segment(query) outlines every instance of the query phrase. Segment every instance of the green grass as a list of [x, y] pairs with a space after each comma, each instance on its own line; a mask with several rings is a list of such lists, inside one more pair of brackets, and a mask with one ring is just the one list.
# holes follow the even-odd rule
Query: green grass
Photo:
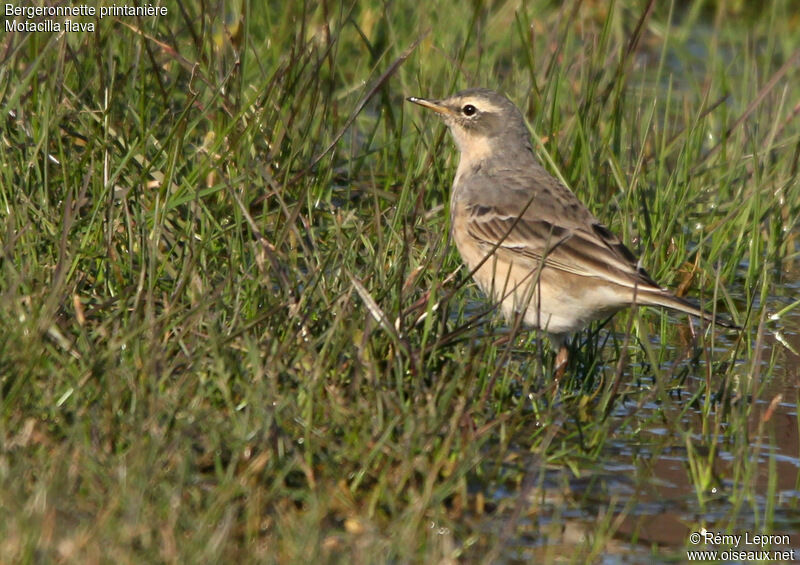
[[[790, 0], [776, 1], [759, 11], [737, 2], [647, 3], [621, 0], [610, 7], [598, 2], [471, 5], [441, 2], [419, 9], [412, 3], [242, 3], [241, 9], [173, 3], [168, 17], [100, 21], [95, 34], [5, 34], [0, 40], [0, 508], [0, 562], [405, 562], [588, 561], [615, 554], [681, 561], [681, 544], [659, 543], [637, 522], [663, 456], [681, 453], [685, 489], [665, 506], [689, 531], [754, 532], [797, 531], [797, 497], [778, 495], [787, 479], [771, 452], [782, 429], [798, 427], [796, 384], [785, 388], [783, 418], [767, 417], [767, 408], [792, 359], [772, 334], [796, 335], [800, 130], [800, 13]], [[655, 279], [731, 316], [745, 328], [740, 334], [709, 330], [692, 340], [685, 319], [656, 311], [626, 313], [575, 336], [572, 365], [556, 402], [551, 397], [552, 354], [538, 336], [507, 326], [470, 282], [448, 237], [447, 200], [457, 157], [442, 124], [403, 100], [410, 95], [439, 97], [478, 84], [504, 91], [526, 112], [542, 162], [636, 251]], [[608, 466], [619, 464], [634, 494], [620, 495]], [[583, 542], [564, 538], [564, 523], [591, 525]]]

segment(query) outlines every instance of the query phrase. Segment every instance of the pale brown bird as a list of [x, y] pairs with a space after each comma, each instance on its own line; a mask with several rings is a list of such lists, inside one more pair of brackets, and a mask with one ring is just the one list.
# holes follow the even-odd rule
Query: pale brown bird
[[631, 251], [585, 207], [571, 191], [543, 168], [535, 156], [524, 118], [509, 98], [488, 89], [477, 88], [461, 91], [446, 99], [434, 100], [412, 97], [407, 100], [438, 113], [449, 128], [460, 153], [460, 159], [452, 187], [450, 209], [452, 234], [461, 256], [481, 289], [497, 302], [506, 318], [511, 320], [516, 313], [522, 314], [525, 325], [548, 332], [554, 347], [560, 349], [556, 358], [556, 376], [563, 374], [567, 359], [566, 337], [595, 320], [605, 318], [630, 305], [663, 306], [728, 327], [736, 326], [716, 318], [659, 286], [639, 264]]

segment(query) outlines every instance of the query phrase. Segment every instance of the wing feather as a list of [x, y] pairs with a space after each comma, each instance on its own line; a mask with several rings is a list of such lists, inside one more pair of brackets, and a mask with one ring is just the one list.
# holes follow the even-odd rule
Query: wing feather
[[576, 226], [566, 227], [541, 218], [515, 217], [498, 208], [483, 205], [479, 207], [467, 207], [468, 218], [466, 224], [468, 234], [488, 253], [493, 252], [517, 264], [526, 264], [532, 269], [538, 268], [544, 260], [544, 266], [581, 276], [603, 280], [627, 287], [641, 287], [662, 290], [645, 270], [638, 266], [635, 256], [628, 249], [614, 234], [598, 222], [589, 225], [585, 228]]

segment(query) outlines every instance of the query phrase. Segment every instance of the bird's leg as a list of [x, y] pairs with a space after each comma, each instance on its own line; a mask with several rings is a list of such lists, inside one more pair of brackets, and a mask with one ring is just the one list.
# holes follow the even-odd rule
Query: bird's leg
[[555, 359], [554, 366], [554, 376], [550, 392], [553, 402], [555, 402], [558, 394], [561, 379], [566, 371], [568, 356], [568, 349], [564, 343], [560, 347]]
[[568, 350], [566, 344], [562, 344], [557, 354], [555, 359], [554, 370], [554, 377], [557, 385], [560, 380], [566, 372], [568, 357]]

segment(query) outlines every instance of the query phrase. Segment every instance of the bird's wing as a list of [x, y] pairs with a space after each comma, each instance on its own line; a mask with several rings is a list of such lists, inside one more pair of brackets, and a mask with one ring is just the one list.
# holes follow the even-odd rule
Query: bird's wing
[[618, 238], [599, 222], [577, 225], [560, 225], [550, 220], [532, 217], [530, 213], [520, 217], [506, 212], [495, 206], [476, 205], [467, 207], [467, 232], [488, 254], [493, 253], [517, 264], [527, 264], [534, 270], [544, 262], [544, 266], [581, 276], [600, 279], [627, 287], [660, 288], [644, 269], [638, 266], [636, 258]]

